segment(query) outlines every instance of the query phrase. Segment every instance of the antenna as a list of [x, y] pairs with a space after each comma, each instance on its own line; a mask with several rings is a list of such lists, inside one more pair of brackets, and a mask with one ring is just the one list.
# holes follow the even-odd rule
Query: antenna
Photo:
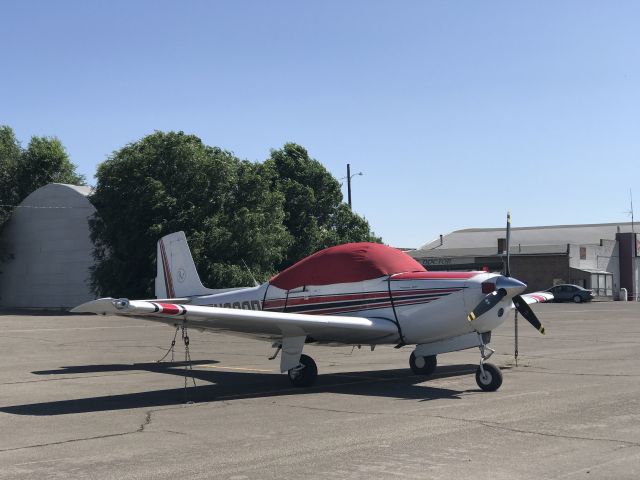
[[254, 283], [255, 288], [256, 287], [260, 285], [256, 280], [248, 266], [244, 260], [244, 259], [241, 258], [241, 260], [243, 264], [249, 273]]

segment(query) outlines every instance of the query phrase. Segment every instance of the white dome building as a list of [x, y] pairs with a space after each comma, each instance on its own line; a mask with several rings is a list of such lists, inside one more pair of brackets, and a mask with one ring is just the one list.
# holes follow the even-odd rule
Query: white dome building
[[11, 255], [12, 259], [0, 264], [0, 308], [69, 308], [95, 298], [89, 288], [89, 269], [94, 263], [87, 219], [96, 211], [87, 198], [90, 192], [89, 187], [60, 184], [48, 184], [31, 193], [15, 210], [11, 218], [5, 226], [1, 239], [3, 250]]

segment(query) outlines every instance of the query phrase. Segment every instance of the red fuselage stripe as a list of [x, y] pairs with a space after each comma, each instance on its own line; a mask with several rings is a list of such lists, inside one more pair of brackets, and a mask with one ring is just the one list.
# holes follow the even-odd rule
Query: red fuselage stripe
[[172, 304], [161, 303], [157, 304], [161, 307], [161, 313], [163, 313], [171, 315], [177, 315], [181, 313], [182, 313], [183, 309], [181, 309], [178, 305]]
[[395, 305], [399, 307], [411, 305], [426, 304], [440, 299], [453, 293], [461, 291], [463, 287], [451, 288], [394, 291], [390, 297], [388, 292], [374, 292], [366, 294], [356, 293], [350, 294], [301, 297], [294, 299], [289, 298], [285, 308], [285, 299], [266, 300], [263, 305], [263, 310], [297, 313], [316, 314], [330, 314], [345, 313], [385, 308], [389, 308]]
[[[333, 295], [315, 296], [284, 299], [267, 299], [264, 303], [264, 308], [267, 309], [284, 307], [286, 302], [287, 307], [291, 307], [305, 305], [319, 305], [336, 302], [353, 302], [365, 300], [385, 300], [389, 298], [389, 293], [385, 291], [383, 292], [377, 292], [362, 294], [351, 294]], [[428, 295], [443, 295], [458, 291], [463, 287], [455, 288], [429, 289], [392, 291], [392, 298]]]

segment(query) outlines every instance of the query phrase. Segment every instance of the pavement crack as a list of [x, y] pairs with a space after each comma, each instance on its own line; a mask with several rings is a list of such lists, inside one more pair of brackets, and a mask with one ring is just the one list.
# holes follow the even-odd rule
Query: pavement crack
[[370, 412], [347, 410], [333, 409], [321, 407], [316, 407], [275, 403], [278, 406], [290, 408], [338, 413], [369, 415], [411, 416], [412, 417], [435, 418], [446, 420], [451, 420], [474, 424], [503, 431], [508, 431], [513, 433], [534, 435], [572, 440], [578, 440], [600, 442], [606, 442], [629, 446], [640, 447], [640, 442], [636, 442], [618, 439], [598, 437], [587, 437], [522, 429], [511, 427], [498, 423], [485, 421], [478, 419], [470, 419], [429, 414], [421, 414], [414, 411], [410, 412]]
[[614, 443], [629, 446], [640, 447], [640, 442], [636, 442], [624, 440], [599, 437], [587, 437], [554, 433], [529, 430], [511, 427], [502, 424], [480, 420], [452, 417], [437, 415], [418, 415], [418, 416], [437, 418], [448, 420], [455, 420], [479, 425], [503, 431], [508, 431], [514, 433], [525, 434], [564, 439]]
[[284, 407], [301, 409], [305, 410], [320, 411], [335, 413], [357, 414], [366, 415], [398, 415], [392, 412], [370, 412], [356, 411], [337, 409], [333, 409], [322, 407], [316, 407], [297, 405], [293, 405], [277, 403], [274, 402], [276, 406]]
[[541, 367], [531, 367], [527, 369], [529, 372], [547, 375], [567, 375], [572, 376], [599, 377], [603, 377], [607, 378], [612, 377], [621, 377], [625, 378], [630, 377], [636, 377], [640, 376], [639, 374], [627, 374], [605, 373], [584, 373], [564, 371], [561, 370], [551, 371]]
[[124, 436], [129, 435], [133, 433], [138, 433], [138, 430], [130, 432], [123, 432], [111, 434], [100, 435], [88, 437], [65, 440], [61, 441], [30, 445], [5, 449], [0, 449], [0, 453], [22, 450], [44, 447], [67, 444], [84, 441], [100, 439], [116, 437]]
[[[136, 430], [116, 433], [92, 436], [88, 437], [78, 438], [46, 443], [29, 445], [19, 447], [0, 449], [0, 453], [10, 452], [52, 446], [68, 444], [85, 441], [96, 440], [117, 437], [121, 437], [144, 432], [146, 427], [151, 424], [153, 413], [165, 410], [170, 410], [177, 407], [146, 411], [144, 420]], [[179, 434], [184, 434], [181, 432], [174, 432], [167, 430], [164, 432]]]
[[70, 380], [82, 379], [91, 378], [98, 378], [119, 376], [130, 375], [138, 375], [146, 373], [144, 372], [118, 372], [116, 373], [107, 374], [101, 375], [81, 375], [69, 376], [53, 378], [36, 379], [32, 380], [26, 380], [10, 382], [6, 382], [0, 383], [0, 385], [12, 385], [32, 383], [47, 382]]
[[0, 338], [17, 339], [21, 340], [25, 340], [31, 342], [53, 343], [57, 343], [56, 342], [55, 340], [40, 338], [26, 337], [22, 336], [4, 335], [0, 335]]
[[153, 411], [149, 410], [146, 414], [144, 422], [139, 425], [137, 432], [143, 432], [147, 426], [151, 424]]

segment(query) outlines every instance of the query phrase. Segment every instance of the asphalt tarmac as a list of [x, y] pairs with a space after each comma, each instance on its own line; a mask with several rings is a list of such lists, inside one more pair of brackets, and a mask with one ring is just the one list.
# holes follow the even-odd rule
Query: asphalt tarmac
[[428, 479], [640, 479], [640, 303], [610, 303], [533, 305], [548, 332], [544, 338], [520, 319], [519, 360], [514, 363], [512, 319], [494, 332], [492, 346], [498, 351], [490, 360], [503, 368], [504, 384], [496, 393], [481, 392], [473, 379], [480, 355], [476, 350], [440, 355], [438, 372], [429, 379], [413, 375], [407, 366], [411, 348], [379, 347], [375, 350], [305, 346], [305, 352], [315, 358], [320, 374], [316, 387], [296, 390], [277, 370], [280, 362], [266, 360], [272, 352], [270, 344], [226, 335], [190, 331], [190, 351], [194, 366], [185, 391], [184, 349], [179, 336], [173, 362], [155, 363], [167, 351], [174, 333], [171, 327], [150, 322], [112, 317], [65, 315], [0, 315], [0, 478], [129, 479], [219, 478], [230, 479]]

